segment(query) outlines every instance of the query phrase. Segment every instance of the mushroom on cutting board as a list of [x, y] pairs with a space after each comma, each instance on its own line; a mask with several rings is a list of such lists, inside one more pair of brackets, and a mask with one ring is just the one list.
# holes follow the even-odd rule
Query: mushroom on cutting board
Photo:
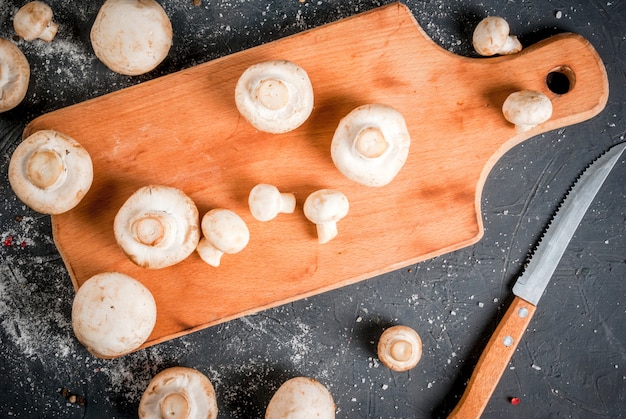
[[235, 87], [235, 102], [240, 113], [250, 124], [261, 131], [277, 134], [294, 130], [307, 120], [313, 110], [314, 98], [313, 89], [308, 75], [304, 69], [292, 62], [284, 60], [272, 60], [255, 64], [247, 68], [240, 77]]
[[550, 99], [544, 94], [537, 91], [527, 90], [523, 90], [509, 95], [503, 104], [502, 109], [503, 114], [506, 120], [514, 124], [519, 132], [524, 132], [539, 124], [546, 122], [552, 115], [553, 108]]
[[280, 213], [294, 213], [296, 202], [295, 195], [291, 193], [281, 193], [276, 186], [268, 184], [258, 184], [250, 190], [248, 201], [250, 210], [254, 218], [260, 221], [268, 221], [273, 219]]
[[60, 214], [68, 211], [76, 206], [83, 198], [90, 189], [93, 179], [93, 167], [89, 153], [74, 139], [60, 132], [53, 130], [40, 130], [27, 137], [15, 150], [12, 155], [9, 166], [9, 180], [13, 190], [20, 200], [37, 212], [48, 214]]
[[316, 380], [308, 377], [295, 377], [284, 382], [275, 393], [268, 404], [265, 414], [265, 419], [308, 419], [312, 418], [323, 419], [331, 419], [335, 418], [336, 406], [330, 393], [325, 386]]
[[160, 4], [153, 0], [106, 0], [100, 9], [93, 24], [90, 35], [92, 46], [96, 55], [109, 69], [120, 74], [132, 76], [144, 74], [152, 70], [166, 58], [171, 47], [173, 36], [171, 22]]
[[51, 7], [44, 3], [39, 1], [31, 1], [20, 8], [14, 17], [13, 22], [14, 29], [17, 35], [28, 41], [39, 39], [48, 42], [52, 41], [58, 32], [58, 24], [52, 21], [53, 13]]
[[140, 347], [147, 339], [152, 332], [156, 321], [157, 308], [152, 294], [145, 286], [135, 279], [125, 274], [117, 272], [104, 272], [91, 277], [78, 289], [75, 295], [72, 307], [72, 326], [77, 339], [94, 355], [101, 358], [112, 358], [126, 354]]
[[370, 104], [360, 106], [353, 110], [340, 121], [332, 139], [331, 148], [331, 157], [336, 167], [344, 176], [363, 185], [377, 187], [386, 185], [392, 181], [406, 162], [411, 141], [407, 126], [401, 113], [389, 106], [382, 104]]
[[140, 419], [151, 419], [155, 418], [170, 419], [200, 418], [207, 419], [213, 419], [217, 417], [218, 409], [215, 391], [211, 382], [206, 376], [196, 369], [178, 366], [165, 369], [153, 377], [140, 400], [138, 414]]
[[496, 16], [490, 16], [483, 19], [476, 27], [473, 33], [473, 46], [477, 53], [483, 56], [492, 56], [498, 54], [503, 55], [516, 53], [522, 50], [522, 45], [516, 36], [511, 36], [509, 33], [510, 30], [509, 25], [504, 18]]
[[406, 371], [415, 367], [421, 358], [422, 354], [422, 343], [421, 339], [415, 330], [407, 326], [397, 325], [390, 328], [384, 331], [379, 340], [377, 350], [379, 358], [384, 365], [395, 371]]
[[328, 242], [338, 235], [336, 223], [347, 215], [349, 208], [349, 203], [347, 198], [342, 192], [329, 189], [321, 189], [310, 194], [305, 201], [303, 208], [304, 213], [307, 219], [315, 224], [319, 243], [323, 244]]
[[214, 267], [219, 267], [223, 254], [234, 254], [243, 250], [247, 245], [249, 241], [249, 231], [244, 220], [231, 210], [220, 208], [208, 211], [202, 218], [201, 225], [203, 236], [197, 247], [197, 251], [200, 257], [208, 264]]
[[117, 243], [133, 263], [142, 267], [156, 269], [167, 267], [180, 262], [189, 256], [197, 246], [200, 237], [199, 220], [199, 214], [195, 203], [182, 191], [176, 188], [160, 185], [149, 185], [139, 189], [128, 198], [118, 211], [114, 220], [114, 232]]
[[0, 112], [4, 112], [12, 109], [22, 102], [27, 92], [30, 79], [30, 67], [27, 59], [18, 47], [8, 40], [0, 37]]

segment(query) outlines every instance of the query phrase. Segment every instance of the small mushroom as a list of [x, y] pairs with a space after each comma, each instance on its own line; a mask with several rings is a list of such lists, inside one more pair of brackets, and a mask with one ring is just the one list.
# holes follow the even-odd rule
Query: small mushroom
[[516, 53], [522, 50], [522, 45], [516, 36], [509, 36], [509, 25], [504, 18], [495, 16], [489, 16], [482, 20], [476, 27], [473, 34], [473, 45], [477, 53], [483, 56], [492, 56], [498, 54], [503, 55]]
[[389, 106], [381, 104], [368, 104], [356, 108], [341, 120], [334, 134], [331, 145], [331, 156], [335, 165], [342, 174], [352, 180], [367, 186], [383, 186], [391, 182], [402, 168], [407, 159], [411, 140], [405, 121], [401, 113]]
[[243, 250], [247, 245], [249, 241], [249, 231], [245, 222], [235, 213], [227, 209], [218, 208], [209, 211], [202, 217], [201, 228], [204, 236], [200, 241], [197, 247], [197, 251], [201, 258], [208, 264], [214, 267], [219, 267], [223, 254], [234, 254]]
[[200, 418], [207, 419], [213, 419], [217, 417], [218, 409], [215, 391], [211, 381], [197, 369], [177, 366], [165, 369], [153, 377], [140, 400], [138, 414], [140, 419], [151, 419], [155, 418], [170, 419]]
[[53, 13], [51, 7], [44, 3], [39, 1], [31, 1], [20, 8], [14, 17], [13, 22], [14, 29], [18, 36], [22, 37], [25, 41], [30, 41], [38, 39], [48, 42], [52, 41], [58, 32], [58, 25], [53, 20]]
[[514, 124], [519, 132], [525, 132], [537, 125], [546, 122], [552, 115], [553, 108], [550, 99], [544, 94], [540, 92], [529, 90], [523, 90], [509, 95], [503, 104], [502, 109], [503, 114], [506, 120]]
[[305, 201], [303, 208], [304, 213], [307, 219], [316, 224], [318, 239], [320, 245], [326, 243], [334, 238], [338, 233], [336, 223], [347, 215], [349, 208], [349, 203], [347, 198], [342, 192], [329, 189], [321, 189], [310, 194]]
[[200, 235], [198, 210], [194, 202], [183, 192], [177, 188], [159, 185], [151, 185], [140, 188], [128, 198], [119, 210], [114, 219], [114, 232], [117, 243], [134, 264], [142, 267], [156, 269], [167, 267], [180, 262], [189, 256], [194, 250], [198, 243]]
[[331, 419], [335, 418], [336, 406], [330, 393], [325, 386], [316, 380], [308, 377], [296, 377], [288, 380], [281, 385], [270, 400], [265, 413], [265, 419], [307, 419], [311, 418], [324, 419]]
[[4, 112], [12, 109], [22, 102], [27, 93], [30, 77], [30, 67], [27, 59], [18, 47], [8, 40], [0, 37], [0, 112]]
[[268, 221], [274, 218], [280, 213], [294, 213], [296, 202], [295, 195], [291, 193], [281, 193], [276, 186], [267, 184], [257, 184], [250, 192], [248, 201], [250, 210], [254, 218], [260, 221]]
[[74, 139], [60, 132], [52, 130], [40, 130], [31, 135], [18, 145], [12, 155], [9, 166], [9, 180], [13, 190], [20, 200], [37, 212], [48, 214], [60, 214], [68, 211], [76, 206], [83, 198], [90, 189], [93, 179], [93, 170], [92, 163], [89, 153]]
[[395, 371], [406, 371], [415, 367], [419, 361], [422, 355], [422, 342], [417, 332], [409, 327], [401, 325], [397, 325], [385, 330], [381, 336], [378, 343], [378, 357], [385, 366]]
[[313, 108], [314, 97], [313, 90], [309, 77], [304, 69], [292, 62], [283, 60], [272, 60], [255, 64], [246, 69], [238, 80], [235, 91], [236, 106], [243, 117], [252, 125], [260, 131], [278, 134], [294, 130], [307, 120], [311, 113]]
[[171, 47], [173, 34], [170, 20], [162, 7], [154, 0], [106, 0], [100, 9], [93, 24], [90, 35], [92, 46], [97, 57], [112, 71], [125, 75], [133, 76], [143, 74], [152, 70], [166, 58]]
[[125, 274], [117, 272], [105, 272], [90, 277], [78, 290], [75, 295], [72, 307], [72, 326], [77, 339], [94, 355], [101, 358], [114, 358], [128, 353], [140, 347], [151, 334], [156, 322], [157, 308], [152, 294], [145, 286], [135, 279]]

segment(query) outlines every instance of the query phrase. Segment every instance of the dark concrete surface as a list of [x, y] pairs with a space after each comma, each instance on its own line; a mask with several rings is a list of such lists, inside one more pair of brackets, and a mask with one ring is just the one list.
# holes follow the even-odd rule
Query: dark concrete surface
[[[337, 418], [444, 418], [458, 401], [479, 355], [511, 299], [511, 287], [561, 199], [585, 166], [613, 145], [624, 140], [626, 129], [626, 2], [620, 0], [560, 1], [439, 0], [406, 2], [420, 24], [439, 45], [459, 55], [474, 56], [470, 41], [474, 25], [485, 15], [504, 16], [525, 47], [559, 32], [576, 32], [588, 39], [601, 55], [609, 75], [610, 95], [606, 109], [592, 120], [535, 137], [507, 152], [489, 175], [482, 198], [485, 237], [476, 245], [350, 286], [206, 329], [114, 360], [100, 360], [90, 355], [74, 338], [69, 320], [73, 293], [70, 280], [52, 241], [49, 217], [36, 214], [15, 198], [7, 179], [8, 162], [26, 124], [36, 116], [75, 103], [380, 6], [387, 1], [291, 0], [205, 0], [197, 7], [190, 0], [160, 1], [173, 22], [175, 37], [170, 56], [154, 72], [135, 78], [110, 73], [93, 55], [88, 35], [101, 1], [49, 0], [61, 29], [52, 44], [14, 39], [11, 18], [23, 1], [0, 0], [0, 35], [14, 41], [30, 60], [32, 75], [28, 96], [18, 108], [0, 115], [0, 417], [49, 418], [135, 418], [140, 397], [154, 373], [174, 365], [193, 367], [206, 374], [215, 386], [221, 418], [261, 418], [271, 396], [281, 383], [295, 375], [311, 376], [327, 386], [337, 404]], [[622, 157], [590, 208], [538, 306], [538, 310], [484, 413], [484, 418], [624, 418], [626, 404], [626, 157]], [[424, 354], [417, 368], [397, 374], [381, 365], [375, 354], [376, 341], [385, 327], [401, 323], [415, 328], [424, 340]], [[78, 394], [85, 403], [71, 403], [68, 394]], [[510, 404], [510, 397], [519, 397], [520, 405]]]

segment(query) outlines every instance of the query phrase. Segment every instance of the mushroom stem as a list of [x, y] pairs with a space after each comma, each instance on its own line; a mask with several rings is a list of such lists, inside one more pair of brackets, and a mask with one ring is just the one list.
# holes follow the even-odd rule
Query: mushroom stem
[[337, 236], [338, 232], [336, 222], [332, 221], [333, 222], [328, 222], [316, 224], [316, 228], [318, 237], [319, 244], [323, 244], [328, 242]]
[[203, 261], [210, 265], [214, 267], [220, 267], [221, 258], [225, 253], [216, 247], [211, 244], [206, 238], [202, 238], [199, 243], [196, 249]]
[[281, 202], [280, 211], [278, 212], [285, 213], [292, 213], [295, 211], [296, 201], [295, 195], [291, 193], [280, 193]]
[[38, 38], [46, 42], [51, 42], [54, 38], [56, 35], [58, 31], [58, 24], [54, 22], [51, 21], [39, 35]]
[[60, 183], [63, 173], [65, 173], [65, 165], [61, 156], [55, 150], [45, 149], [35, 151], [28, 160], [27, 167], [27, 176], [31, 183], [41, 189], [47, 190]]
[[280, 79], [269, 78], [260, 82], [256, 92], [259, 100], [262, 105], [272, 110], [278, 110], [284, 108], [287, 104], [289, 100], [289, 89]]
[[521, 51], [523, 47], [521, 43], [516, 36], [508, 36], [503, 46], [499, 49], [498, 54], [504, 55], [517, 53], [517, 52]]
[[357, 154], [364, 158], [373, 159], [382, 156], [389, 147], [389, 145], [382, 131], [376, 127], [366, 127], [358, 132], [354, 140], [354, 148]]
[[161, 401], [160, 405], [161, 417], [169, 419], [184, 419], [189, 417], [190, 410], [190, 406], [189, 401], [184, 393], [179, 392], [177, 393], [173, 393], [168, 395]]
[[167, 244], [167, 238], [171, 236], [172, 232], [172, 224], [165, 213], [146, 213], [131, 222], [131, 230], [136, 241], [148, 246], [157, 246], [161, 244]]

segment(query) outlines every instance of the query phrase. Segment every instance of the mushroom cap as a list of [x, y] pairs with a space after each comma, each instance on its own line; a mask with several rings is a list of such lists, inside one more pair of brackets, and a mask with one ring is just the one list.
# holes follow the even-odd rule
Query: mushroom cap
[[379, 340], [377, 350], [379, 358], [384, 365], [395, 371], [406, 371], [415, 367], [421, 358], [422, 354], [422, 342], [417, 332], [409, 327], [401, 325], [396, 325], [384, 331]]
[[308, 377], [295, 377], [283, 383], [275, 393], [268, 404], [265, 414], [265, 419], [308, 419], [312, 418], [325, 419], [331, 419], [335, 418], [336, 406], [331, 394], [320, 382]]
[[169, 418], [173, 419], [196, 418], [216, 419], [218, 411], [215, 391], [211, 381], [203, 374], [196, 369], [178, 366], [165, 369], [153, 377], [141, 398], [139, 405], [138, 414], [140, 419], [157, 418]]
[[106, 0], [100, 9], [93, 24], [90, 35], [92, 46], [97, 57], [111, 70], [118, 73], [131, 76], [143, 74], [152, 70], [165, 59], [169, 52], [173, 36], [171, 22], [162, 7], [155, 0]]
[[20, 200], [37, 212], [48, 214], [60, 214], [68, 211], [78, 205], [90, 188], [93, 180], [93, 167], [89, 153], [74, 139], [60, 132], [52, 130], [40, 130], [31, 135], [18, 145], [12, 155], [9, 166], [9, 180], [13, 190]]
[[209, 243], [222, 252], [228, 254], [233, 254], [242, 251], [247, 245], [250, 237], [248, 228], [244, 220], [234, 212], [230, 210], [221, 208], [209, 210], [203, 217], [201, 224], [202, 233]]
[[503, 114], [506, 120], [518, 126], [525, 127], [523, 126], [531, 127], [545, 122], [551, 117], [553, 108], [550, 99], [544, 94], [538, 91], [526, 90], [522, 90], [509, 95], [503, 104], [502, 109]]
[[386, 185], [392, 181], [404, 165], [408, 156], [411, 139], [404, 119], [401, 113], [388, 105], [378, 104], [369, 104], [360, 106], [353, 110], [340, 121], [332, 139], [331, 148], [331, 157], [336, 167], [344, 176], [363, 185], [378, 187]]
[[321, 224], [331, 222], [336, 222], [345, 217], [349, 210], [349, 203], [347, 197], [340, 191], [329, 189], [320, 189], [310, 194], [306, 199], [303, 208], [304, 213], [307, 219], [316, 224]]
[[306, 121], [312, 112], [314, 100], [313, 89], [308, 75], [304, 69], [292, 62], [284, 60], [272, 60], [255, 64], [247, 68], [240, 77], [235, 88], [235, 102], [240, 113], [248, 122], [260, 131], [278, 134], [293, 130]]
[[145, 286], [135, 279], [125, 274], [116, 272], [104, 272], [96, 275], [88, 279], [78, 290], [74, 298], [72, 309], [72, 326], [77, 339], [94, 355], [101, 358], [111, 358], [123, 355], [140, 347], [147, 339], [151, 333], [156, 322], [156, 303], [151, 293]]
[[149, 185], [139, 189], [129, 197], [119, 210], [114, 220], [114, 232], [117, 243], [130, 259], [134, 263], [142, 267], [154, 269], [167, 267], [180, 262], [189, 256], [195, 249], [200, 238], [199, 215], [196, 205], [186, 194], [177, 188], [160, 185]]
[[13, 22], [14, 29], [18, 36], [22, 37], [25, 41], [31, 41], [35, 39], [40, 38], [46, 41], [52, 41], [58, 30], [58, 25], [52, 21], [53, 15], [52, 9], [46, 4], [40, 1], [31, 1], [20, 8], [14, 17]]
[[27, 93], [30, 77], [30, 67], [27, 59], [20, 49], [10, 41], [0, 37], [0, 112], [4, 112], [12, 109], [22, 102]]
[[295, 209], [295, 196], [292, 194], [281, 193], [276, 186], [268, 184], [257, 184], [252, 189], [249, 194], [248, 202], [250, 210], [254, 218], [260, 221], [268, 221], [274, 218], [281, 212], [293, 212]]
[[[486, 56], [490, 56], [502, 53], [511, 53], [521, 51], [521, 44], [517, 41], [516, 37], [509, 37], [510, 30], [508, 22], [504, 18], [496, 16], [490, 16], [483, 19], [476, 27], [474, 31], [472, 40], [474, 48], [480, 55]], [[505, 46], [512, 41], [516, 44], [508, 48]]]

